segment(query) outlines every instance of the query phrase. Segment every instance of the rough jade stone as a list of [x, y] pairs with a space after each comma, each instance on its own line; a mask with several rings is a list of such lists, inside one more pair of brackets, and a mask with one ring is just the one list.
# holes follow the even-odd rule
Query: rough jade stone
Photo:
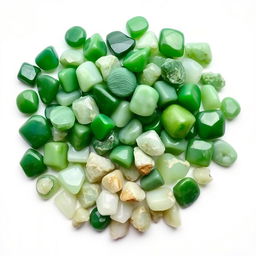
[[16, 104], [20, 112], [24, 113], [29, 114], [35, 113], [38, 109], [39, 104], [39, 100], [36, 92], [32, 90], [25, 90], [20, 93], [19, 94], [16, 99]]
[[142, 125], [139, 120], [133, 119], [125, 127], [120, 130], [119, 135], [119, 139], [121, 143], [129, 145], [134, 145], [136, 144], [136, 140], [138, 136], [142, 134], [143, 130], [142, 129]]
[[68, 146], [66, 143], [62, 142], [48, 142], [50, 143], [45, 144], [44, 151], [44, 164], [56, 170], [61, 170], [66, 168], [68, 164], [67, 157], [68, 150]]
[[82, 52], [77, 50], [69, 49], [65, 51], [64, 51], [60, 57], [60, 62], [63, 66], [69, 68], [67, 67], [72, 67], [76, 68], [77, 67], [84, 62], [84, 57]]
[[143, 176], [140, 180], [140, 185], [143, 190], [148, 191], [155, 189], [163, 185], [164, 183], [164, 181], [161, 175], [157, 169], [153, 169], [148, 175]]
[[157, 81], [154, 85], [154, 87], [157, 91], [159, 95], [159, 98], [158, 103], [159, 107], [164, 107], [173, 103], [176, 103], [178, 98], [175, 88], [174, 88], [165, 82], [163, 81]]
[[149, 86], [145, 85], [138, 85], [134, 93], [130, 102], [130, 111], [138, 115], [144, 116], [148, 116], [152, 115], [156, 108], [159, 97], [158, 92], [153, 88]]
[[205, 85], [201, 87], [202, 102], [204, 110], [215, 110], [220, 108], [221, 102], [220, 102], [218, 94], [215, 88], [211, 85]]
[[101, 57], [106, 55], [107, 53], [107, 49], [106, 45], [104, 41], [100, 35], [96, 33], [97, 34], [92, 35], [90, 39], [89, 37], [85, 42], [83, 52], [84, 50], [84, 56], [87, 60], [95, 62], [95, 61]]
[[114, 129], [115, 125], [112, 119], [107, 116], [103, 114], [99, 114], [99, 115], [95, 117], [91, 124], [91, 129], [96, 139], [101, 140], [105, 139], [111, 132]]
[[55, 69], [59, 65], [59, 61], [58, 56], [55, 50], [51, 45], [40, 52], [35, 59], [36, 64], [42, 69], [48, 71]]
[[200, 80], [203, 69], [203, 67], [198, 63], [192, 59], [186, 58], [185, 58], [180, 59], [180, 60], [184, 68], [185, 72], [185, 79], [184, 83], [187, 83], [198, 84], [198, 83]]
[[18, 80], [19, 80], [24, 83], [31, 86], [34, 86], [36, 82], [37, 77], [40, 73], [41, 72], [40, 68], [39, 68], [28, 63], [23, 63], [21, 66], [17, 76]]
[[241, 110], [240, 104], [233, 98], [229, 97], [227, 97], [223, 99], [221, 103], [221, 110], [226, 120], [232, 120], [238, 116]]
[[102, 82], [103, 81], [101, 75], [99, 71], [93, 62], [89, 61], [86, 61], [77, 68], [76, 72], [79, 85], [82, 91], [85, 92], [89, 91], [93, 86]]
[[101, 231], [107, 228], [108, 225], [110, 224], [111, 220], [110, 216], [104, 216], [100, 214], [97, 208], [94, 208], [91, 213], [90, 216], [90, 225], [95, 229], [99, 231]]
[[148, 62], [150, 53], [150, 48], [145, 48], [141, 49], [136, 49], [130, 52], [124, 57], [123, 62], [123, 66], [133, 72], [142, 72], [146, 66]]
[[199, 137], [203, 139], [214, 139], [223, 136], [225, 132], [225, 120], [223, 115], [221, 111], [217, 110], [211, 110], [207, 111], [203, 111], [198, 113], [196, 123], [196, 127]]
[[210, 47], [208, 43], [187, 43], [185, 47], [186, 56], [187, 56], [192, 59], [193, 59], [199, 63], [203, 66], [206, 66], [211, 63], [212, 59], [212, 55]]
[[42, 116], [38, 115], [34, 115], [28, 119], [21, 127], [19, 130], [20, 135], [21, 135], [28, 144], [34, 148], [38, 148], [42, 146], [50, 139], [52, 135], [50, 126], [46, 119]]
[[215, 73], [207, 72], [208, 73], [203, 73], [200, 80], [203, 85], [208, 84], [209, 84], [215, 87], [216, 90], [219, 91], [225, 86], [225, 81], [223, 77], [219, 73]]
[[144, 84], [152, 86], [159, 78], [161, 74], [161, 69], [157, 65], [153, 63], [149, 63], [145, 68], [139, 78], [139, 80], [140, 84]]
[[122, 166], [126, 168], [130, 168], [134, 160], [133, 152], [133, 148], [130, 146], [120, 145], [122, 146], [118, 146], [113, 149], [109, 156], [110, 160], [117, 164]]
[[125, 55], [131, 50], [135, 47], [135, 40], [129, 37], [123, 33], [119, 31], [115, 31], [108, 34], [106, 39], [108, 47], [113, 54], [119, 58], [121, 58]]
[[65, 35], [65, 40], [68, 45], [72, 47], [79, 47], [83, 45], [85, 41], [86, 37], [86, 33], [84, 29], [82, 27], [78, 26], [74, 26], [67, 30], [66, 34]]
[[58, 179], [54, 176], [49, 174], [44, 174], [46, 175], [41, 175], [37, 180], [36, 184], [36, 188], [38, 195], [44, 199], [49, 199], [54, 196], [57, 192], [59, 190], [60, 186]]
[[186, 160], [192, 164], [196, 165], [197, 166], [202, 166], [206, 167], [209, 166], [212, 159], [213, 153], [213, 146], [212, 142], [208, 142], [203, 140], [197, 139], [193, 139], [189, 141], [186, 153]]
[[35, 177], [41, 174], [46, 171], [47, 168], [43, 161], [43, 157], [40, 153], [33, 149], [28, 149], [24, 154], [20, 162], [20, 164], [23, 170], [27, 177]]
[[69, 132], [69, 136], [68, 138], [70, 143], [74, 148], [74, 149], [78, 151], [81, 150], [89, 145], [91, 141], [91, 137], [92, 135], [90, 127], [85, 125], [80, 125], [82, 124], [75, 123], [74, 125]]
[[170, 153], [174, 155], [178, 155], [184, 152], [185, 152], [188, 143], [187, 140], [183, 139], [179, 139], [179, 140], [171, 138], [167, 133], [166, 131], [162, 131], [160, 137], [165, 147], [165, 152]]
[[213, 154], [213, 161], [218, 164], [225, 167], [229, 167], [230, 166], [236, 161], [237, 157], [237, 153], [233, 147], [228, 143], [223, 140], [215, 140], [213, 144], [214, 151]]
[[162, 54], [167, 57], [175, 58], [178, 57], [182, 57], [184, 53], [184, 34], [179, 31], [173, 29], [165, 28], [166, 29], [162, 29], [160, 33], [159, 44], [159, 49]]
[[81, 94], [80, 90], [68, 93], [65, 92], [61, 90], [57, 93], [56, 98], [56, 100], [59, 105], [66, 106], [70, 106], [76, 99], [80, 98]]
[[158, 40], [154, 32], [148, 31], [141, 36], [141, 37], [136, 40], [136, 48], [139, 49], [145, 48], [148, 47], [151, 49], [151, 55], [157, 55], [159, 53], [158, 46]]
[[62, 89], [66, 92], [72, 92], [79, 89], [79, 86], [78, 81], [76, 75], [76, 69], [72, 68], [64, 68], [66, 69], [62, 69], [58, 74], [58, 76]]
[[132, 38], [137, 38], [143, 35], [147, 30], [149, 25], [147, 20], [143, 17], [141, 16], [137, 16], [132, 18], [127, 21], [126, 26], [128, 32]]
[[131, 120], [132, 116], [132, 113], [129, 108], [129, 102], [127, 101], [121, 101], [117, 108], [116, 109], [111, 116], [111, 118], [115, 123], [116, 127], [121, 128], [127, 125], [127, 123]]
[[194, 203], [198, 198], [200, 194], [200, 189], [198, 185], [195, 180], [189, 177], [188, 177], [181, 180], [174, 186], [173, 191], [175, 198], [178, 203], [181, 207], [187, 207]]
[[162, 126], [160, 117], [158, 116], [156, 120], [153, 122], [149, 124], [144, 126], [143, 128], [143, 132], [149, 131], [152, 130], [156, 131], [159, 134], [159, 136], [162, 130]]
[[59, 86], [59, 81], [56, 79], [48, 75], [39, 75], [37, 79], [37, 86], [39, 95], [42, 102], [48, 105], [54, 101], [58, 92]]
[[162, 114], [162, 124], [168, 134], [172, 137], [176, 139], [184, 139], [194, 124], [196, 120], [194, 116], [187, 110], [179, 105], [173, 104], [165, 109]]
[[184, 107], [191, 112], [194, 113], [198, 111], [200, 107], [201, 103], [201, 92], [199, 87], [195, 84], [183, 84], [185, 85], [181, 86], [178, 92], [178, 101], [180, 105]]

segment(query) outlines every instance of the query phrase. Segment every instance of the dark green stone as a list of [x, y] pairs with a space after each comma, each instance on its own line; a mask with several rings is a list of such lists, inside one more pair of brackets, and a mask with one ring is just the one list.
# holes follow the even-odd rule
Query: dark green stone
[[17, 106], [19, 110], [23, 113], [30, 114], [35, 113], [38, 109], [39, 104], [39, 100], [36, 92], [32, 90], [24, 90], [17, 96], [16, 101]]
[[28, 63], [23, 63], [21, 66], [17, 76], [18, 80], [19, 80], [24, 83], [31, 86], [34, 86], [36, 82], [37, 77], [40, 73], [41, 72], [40, 68], [39, 68]]
[[188, 140], [192, 139], [197, 136], [197, 130], [195, 125], [194, 125], [189, 132], [185, 138]]
[[59, 59], [57, 54], [55, 50], [51, 45], [40, 52], [35, 59], [36, 64], [42, 69], [48, 71], [55, 69], [59, 64]]
[[101, 231], [105, 229], [109, 225], [111, 221], [110, 216], [105, 216], [101, 215], [96, 207], [91, 211], [89, 221], [91, 226], [95, 229], [99, 231]]
[[65, 35], [65, 39], [66, 43], [72, 47], [79, 47], [83, 45], [85, 41], [86, 37], [86, 33], [84, 29], [82, 27], [78, 26], [74, 26], [67, 30], [66, 34]]
[[136, 114], [134, 118], [139, 120], [143, 125], [148, 125], [153, 123], [157, 118], [157, 121], [160, 116], [160, 112], [156, 110], [155, 110], [153, 114], [149, 116], [144, 116], [146, 117], [137, 115]]
[[154, 121], [154, 122], [151, 123], [144, 126], [143, 129], [144, 132], [151, 130], [153, 130], [157, 132], [159, 134], [161, 133], [162, 129], [161, 120], [159, 115]]

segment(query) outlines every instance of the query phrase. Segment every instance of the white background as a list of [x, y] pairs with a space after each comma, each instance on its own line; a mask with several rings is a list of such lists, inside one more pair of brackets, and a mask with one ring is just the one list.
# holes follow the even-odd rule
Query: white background
[[[255, 52], [256, 44], [256, 13], [255, 0], [208, 1], [204, 0], [174, 1], [167, 0], [123, 1], [119, 0], [93, 1], [81, 0], [63, 1], [44, 0], [40, 1], [24, 0], [1, 0], [0, 5], [0, 143], [0, 252], [0, 256], [33, 255], [139, 255], [156, 256], [161, 255], [252, 256], [256, 255], [256, 174], [255, 161], [256, 123], [255, 119], [256, 99], [256, 56]], [[209, 70], [222, 73], [226, 80], [226, 86], [221, 93], [221, 98], [228, 96], [235, 97], [241, 103], [242, 109], [241, 115], [234, 121], [227, 124], [225, 139], [237, 149], [239, 155], [238, 160], [232, 168], [224, 169], [215, 165], [211, 166], [213, 182], [203, 190], [199, 199], [192, 207], [181, 211], [182, 227], [175, 231], [162, 223], [153, 224], [146, 234], [140, 235], [132, 229], [125, 239], [115, 242], [110, 241], [108, 230], [102, 233], [95, 232], [87, 225], [77, 231], [71, 227], [71, 223], [58, 212], [52, 201], [44, 202], [37, 197], [35, 190], [35, 182], [26, 178], [19, 166], [19, 160], [27, 147], [18, 134], [18, 129], [26, 119], [17, 110], [15, 104], [16, 94], [27, 87], [17, 81], [16, 76], [21, 63], [25, 61], [32, 63], [38, 52], [48, 45], [55, 46], [59, 55], [66, 47], [63, 38], [66, 30], [73, 25], [80, 25], [86, 29], [88, 36], [97, 32], [104, 36], [113, 30], [124, 30], [126, 21], [136, 15], [146, 16], [150, 24], [150, 30], [157, 32], [164, 27], [171, 27], [182, 31], [185, 35], [186, 42], [206, 41], [211, 44], [213, 55], [213, 62]]]

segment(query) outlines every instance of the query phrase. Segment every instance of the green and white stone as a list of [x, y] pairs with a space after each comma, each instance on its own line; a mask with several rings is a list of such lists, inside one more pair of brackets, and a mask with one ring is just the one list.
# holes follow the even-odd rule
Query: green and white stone
[[106, 190], [103, 190], [100, 194], [96, 201], [96, 205], [98, 210], [100, 214], [104, 216], [108, 215], [112, 215], [116, 214], [118, 207], [118, 195], [116, 194], [114, 194]]
[[203, 168], [195, 168], [193, 171], [193, 176], [197, 183], [201, 185], [206, 185], [210, 182], [212, 181], [212, 176], [210, 174], [210, 169], [206, 167], [201, 167]]
[[140, 176], [140, 174], [136, 167], [133, 164], [130, 168], [126, 168], [119, 166], [118, 169], [120, 169], [122, 172], [126, 180], [130, 181], [134, 181], [138, 180], [138, 179]]
[[69, 146], [68, 154], [67, 158], [68, 156], [68, 161], [71, 163], [79, 163], [84, 164], [86, 163], [89, 156], [90, 149], [91, 148], [87, 147], [79, 151], [76, 151], [70, 144]]
[[76, 210], [72, 220], [72, 224], [74, 228], [78, 228], [82, 226], [83, 224], [89, 220], [90, 214], [89, 210], [85, 209], [81, 207], [80, 207], [77, 209]]
[[140, 84], [144, 84], [152, 86], [159, 78], [161, 74], [161, 68], [157, 66], [157, 65], [153, 63], [149, 63], [143, 71], [139, 79]]
[[78, 50], [69, 49], [65, 51], [64, 51], [60, 57], [60, 63], [65, 67], [77, 67], [83, 63], [84, 61], [84, 57], [82, 52]]
[[115, 123], [116, 127], [121, 128], [127, 125], [128, 123], [131, 119], [133, 114], [132, 113], [129, 108], [129, 102], [127, 101], [121, 101], [117, 108], [113, 113], [111, 116], [111, 118]]
[[158, 46], [158, 41], [157, 37], [154, 32], [148, 31], [144, 33], [140, 38], [136, 40], [136, 48], [139, 49], [145, 48], [148, 47], [151, 49], [151, 54], [153, 55], [157, 55], [159, 51]]
[[63, 106], [70, 106], [73, 102], [74, 100], [78, 99], [81, 95], [80, 91], [75, 91], [68, 93], [67, 93], [63, 91], [59, 91], [56, 96], [56, 99], [57, 103]]
[[149, 210], [145, 205], [138, 205], [134, 210], [131, 217], [131, 225], [140, 232], [145, 232], [150, 228], [151, 222], [151, 218]]
[[176, 228], [180, 227], [181, 225], [181, 220], [179, 210], [179, 206], [178, 208], [177, 204], [174, 204], [174, 206], [167, 210], [163, 212], [163, 218], [166, 224], [171, 227]]
[[188, 58], [182, 58], [180, 60], [185, 70], [185, 79], [184, 83], [188, 83], [197, 84], [200, 80], [203, 69], [203, 68], [199, 63], [192, 59]]
[[52, 127], [52, 133], [53, 141], [57, 142], [60, 141], [64, 141], [66, 137], [68, 134], [68, 132], [64, 131], [62, 131], [54, 127]]

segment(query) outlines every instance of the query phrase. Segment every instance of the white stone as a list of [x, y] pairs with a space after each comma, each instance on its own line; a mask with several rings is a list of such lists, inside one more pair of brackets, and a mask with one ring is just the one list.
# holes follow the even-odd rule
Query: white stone
[[195, 168], [193, 171], [193, 176], [197, 183], [201, 185], [206, 185], [210, 182], [212, 181], [212, 176], [210, 174], [210, 169], [206, 167], [201, 167], [203, 168]]
[[141, 176], [137, 169], [133, 164], [130, 168], [126, 168], [119, 166], [119, 168], [122, 172], [126, 180], [127, 179], [129, 181], [134, 181], [139, 180], [137, 179]]
[[116, 214], [118, 206], [118, 195], [116, 194], [114, 194], [106, 190], [103, 190], [100, 194], [96, 201], [96, 205], [98, 210], [101, 215], [112, 215]]
[[87, 208], [94, 206], [99, 195], [101, 191], [100, 185], [96, 184], [92, 184], [85, 182], [82, 187], [80, 191], [77, 195], [77, 198], [82, 207]]
[[112, 220], [110, 224], [110, 235], [113, 240], [116, 240], [124, 237], [128, 234], [129, 228], [129, 222], [121, 223], [117, 222]]
[[112, 220], [114, 220], [121, 223], [124, 223], [129, 220], [132, 214], [132, 213], [134, 206], [132, 203], [124, 202], [123, 202], [119, 200], [117, 211], [115, 214], [110, 216]]
[[163, 216], [163, 218], [166, 224], [174, 228], [176, 228], [180, 226], [181, 225], [181, 221], [180, 217], [179, 208], [175, 203], [174, 206], [166, 211], [164, 211]]
[[124, 182], [124, 178], [122, 172], [119, 170], [115, 170], [111, 172], [103, 177], [102, 182], [102, 186], [107, 190], [112, 193], [115, 193], [120, 191], [123, 187]]
[[142, 201], [145, 199], [145, 192], [141, 189], [139, 185], [134, 182], [133, 182], [127, 181], [124, 186], [120, 195], [120, 199], [123, 201], [133, 201], [137, 202]]
[[137, 40], [136, 41], [136, 48], [139, 49], [149, 47], [151, 48], [151, 53], [152, 55], [156, 55], [157, 54], [159, 50], [158, 49], [158, 40], [154, 32], [148, 31], [147, 31]]
[[77, 208], [73, 217], [72, 222], [73, 227], [78, 228], [83, 225], [83, 224], [89, 220], [90, 212], [88, 210], [81, 207]]
[[151, 224], [151, 218], [150, 213], [146, 206], [142, 205], [138, 206], [133, 210], [133, 212], [131, 218], [131, 223], [135, 229], [136, 229], [140, 232], [144, 232], [148, 230]]
[[70, 145], [69, 144], [68, 157], [68, 161], [72, 163], [86, 163], [89, 156], [89, 147], [87, 147], [79, 151], [77, 151]]
[[153, 168], [154, 168], [155, 164], [154, 160], [142, 151], [139, 147], [135, 147], [134, 150], [134, 157], [135, 165], [139, 172], [144, 175], [148, 174]]

